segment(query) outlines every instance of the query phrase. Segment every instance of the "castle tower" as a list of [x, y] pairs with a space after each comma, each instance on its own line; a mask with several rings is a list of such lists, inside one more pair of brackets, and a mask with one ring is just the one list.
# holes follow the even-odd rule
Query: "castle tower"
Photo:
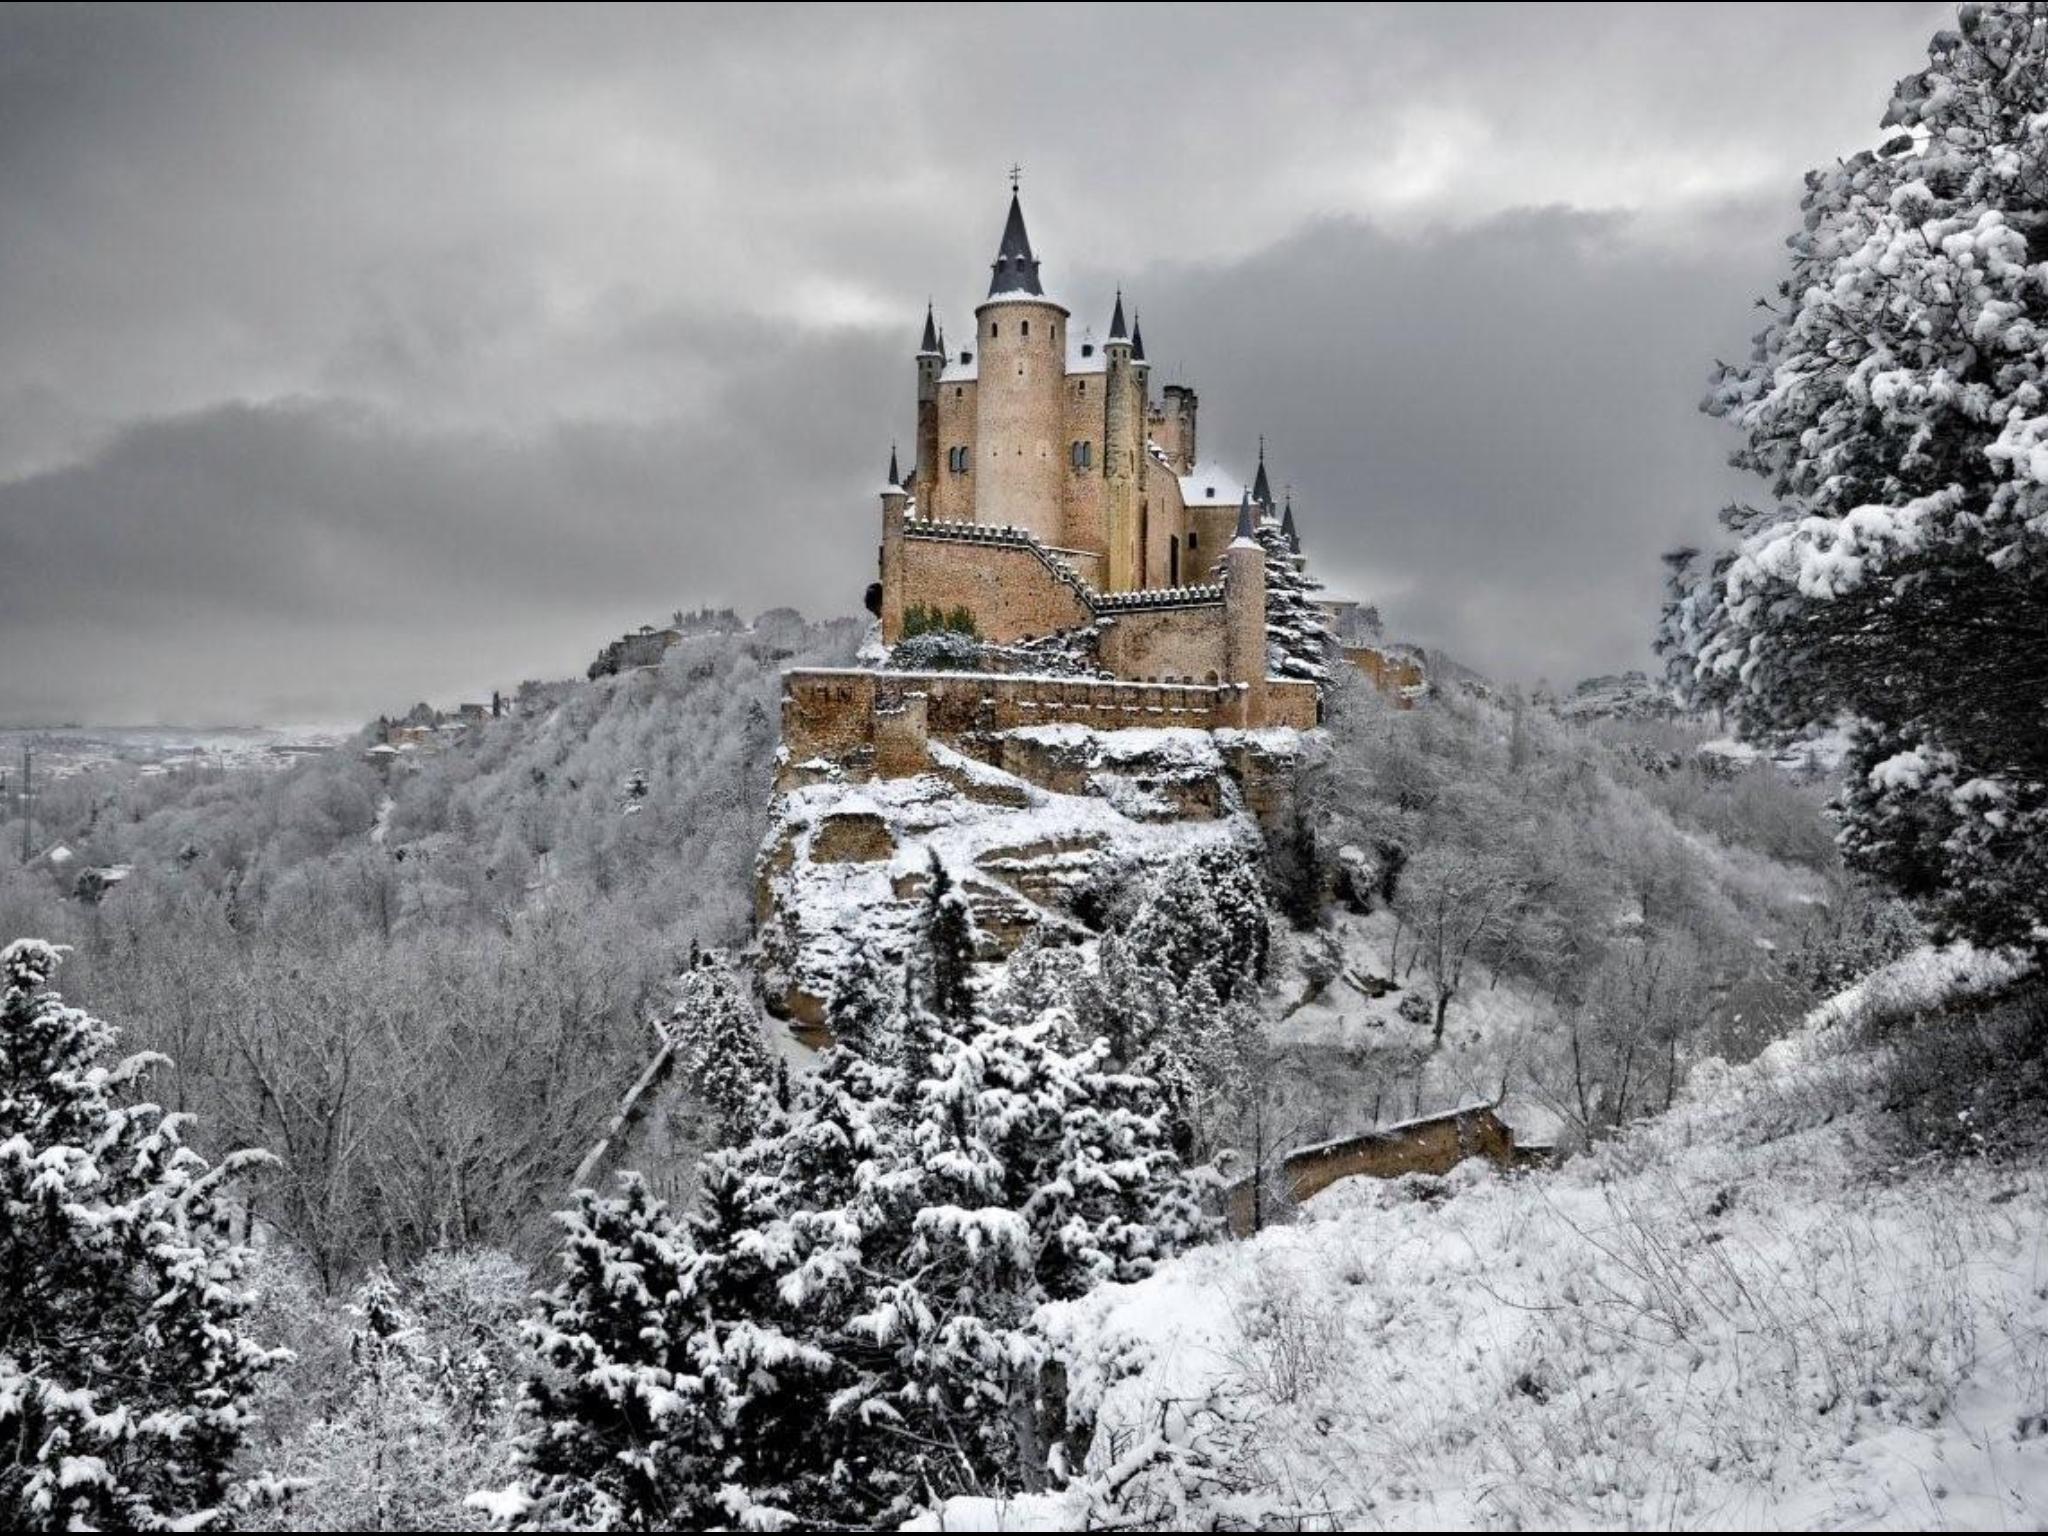
[[1185, 384], [1166, 384], [1163, 389], [1162, 413], [1158, 437], [1162, 449], [1177, 474], [1185, 475], [1193, 472], [1197, 459], [1196, 424], [1198, 400], [1195, 389]]
[[1145, 390], [1132, 338], [1127, 334], [1119, 289], [1105, 346], [1104, 421], [1102, 467], [1105, 481], [1106, 583], [1108, 591], [1131, 591], [1142, 586], [1142, 552], [1139, 541], [1138, 498], [1144, 458]]
[[893, 645], [902, 638], [906, 580], [904, 542], [908, 495], [900, 481], [896, 451], [893, 443], [886, 480], [880, 489], [883, 517], [883, 541], [880, 558], [882, 595], [879, 616], [884, 643]]
[[1266, 720], [1266, 663], [1267, 655], [1265, 554], [1256, 534], [1256, 516], [1249, 491], [1241, 501], [1235, 536], [1224, 555], [1225, 682], [1242, 686], [1240, 696], [1242, 707], [1239, 723], [1249, 727], [1261, 726]]
[[922, 339], [916, 359], [917, 387], [917, 411], [913, 484], [911, 488], [921, 517], [929, 519], [935, 515], [935, 492], [939, 454], [938, 391], [944, 360], [932, 307], [928, 304]]
[[1045, 295], [1025, 228], [1020, 202], [1014, 192], [987, 298], [976, 310], [978, 373], [973, 499], [976, 522], [1023, 528], [1049, 545], [1061, 544], [1065, 458], [1060, 441], [1064, 419], [1064, 333], [1069, 311]]

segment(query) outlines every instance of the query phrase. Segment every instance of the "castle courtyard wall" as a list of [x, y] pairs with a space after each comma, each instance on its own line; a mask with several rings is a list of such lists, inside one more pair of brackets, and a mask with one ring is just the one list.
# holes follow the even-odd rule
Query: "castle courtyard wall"
[[[978, 634], [985, 640], [1004, 645], [1089, 625], [1094, 617], [1082, 595], [1049, 568], [1044, 557], [1023, 544], [911, 537], [901, 543], [904, 568], [903, 600], [906, 606], [921, 604], [948, 614], [961, 607], [972, 613]], [[890, 643], [901, 637], [884, 635]]]
[[1104, 667], [1122, 677], [1215, 684], [1225, 677], [1225, 634], [1221, 599], [1206, 603], [1116, 614], [1102, 633], [1098, 650]]

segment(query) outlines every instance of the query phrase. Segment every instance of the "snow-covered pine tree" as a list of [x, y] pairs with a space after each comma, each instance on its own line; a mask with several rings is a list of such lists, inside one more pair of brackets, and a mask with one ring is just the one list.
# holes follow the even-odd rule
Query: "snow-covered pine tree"
[[256, 1490], [234, 1476], [258, 1376], [284, 1356], [262, 1348], [239, 1331], [248, 1298], [236, 1288], [248, 1255], [224, 1239], [223, 1185], [268, 1155], [242, 1151], [211, 1165], [182, 1141], [185, 1118], [133, 1097], [140, 1079], [161, 1057], [110, 1060], [116, 1032], [46, 990], [60, 955], [49, 943], [22, 939], [0, 950], [0, 1294], [0, 1522], [21, 1530], [232, 1526], [235, 1504]]
[[1113, 931], [1104, 935], [1097, 945], [1094, 967], [1084, 975], [1074, 997], [1078, 1025], [1084, 1038], [1104, 1037], [1109, 1043], [1111, 1060], [1123, 1066], [1135, 1063], [1163, 1027], [1164, 1013], [1173, 992], [1160, 986], [1158, 976], [1141, 963], [1126, 935]]
[[918, 999], [951, 1035], [964, 1038], [974, 1028], [977, 1000], [973, 974], [977, 949], [971, 907], [935, 850], [930, 857], [923, 909], [918, 926], [918, 948], [913, 967], [920, 985]]
[[835, 1043], [876, 1061], [891, 1060], [900, 1046], [891, 1025], [899, 1018], [898, 1001], [901, 987], [878, 959], [873, 945], [849, 934], [847, 941], [847, 958], [836, 981], [828, 1010], [828, 1021]]
[[1000, 983], [987, 998], [983, 1012], [988, 1024], [1014, 1028], [1034, 1023], [1055, 1008], [1073, 1009], [1078, 991], [1085, 989], [1090, 970], [1081, 951], [1071, 944], [1047, 939], [1042, 930], [1034, 930], [1010, 956], [1002, 971]]
[[692, 1524], [893, 1527], [933, 1497], [1015, 1481], [1042, 1464], [1043, 1442], [1030, 1411], [1041, 1344], [1030, 1323], [1037, 1306], [1105, 1279], [1131, 1279], [1207, 1230], [1167, 1136], [1156, 1084], [1107, 1070], [1103, 1046], [1067, 1052], [1070, 1021], [1052, 1018], [1022, 1029], [984, 1029], [967, 1041], [934, 1032], [929, 1071], [919, 1076], [838, 1048], [794, 1087], [788, 1112], [769, 1112], [756, 1138], [707, 1158], [699, 1208], [684, 1229], [632, 1182], [615, 1202], [588, 1196], [570, 1221], [569, 1272], [536, 1336], [557, 1374], [528, 1388], [541, 1423], [528, 1444], [528, 1481], [477, 1502], [516, 1525], [633, 1528]]
[[507, 1489], [475, 1495], [471, 1502], [519, 1529], [657, 1530], [725, 1521], [714, 1494], [723, 1481], [720, 1383], [694, 1359], [695, 1333], [687, 1301], [695, 1255], [686, 1235], [635, 1174], [626, 1174], [616, 1198], [580, 1190], [576, 1209], [564, 1214], [563, 1278], [530, 1331], [531, 1341], [552, 1370], [526, 1383], [526, 1410], [539, 1422], [522, 1447], [525, 1477]]
[[950, 1042], [916, 1090], [907, 1148], [920, 1180], [908, 1244], [866, 1311], [848, 1322], [849, 1332], [891, 1350], [896, 1370], [872, 1372], [858, 1402], [884, 1440], [894, 1440], [912, 1456], [917, 1474], [932, 1486], [969, 1486], [1033, 1486], [1043, 1477], [1046, 1446], [1035, 1406], [1044, 1347], [1031, 1321], [1040, 1303], [1078, 1296], [1099, 1282], [1135, 1279], [1209, 1230], [1173, 1147], [1156, 1083], [1109, 1069], [1105, 1041], [1068, 1051], [1075, 1024], [1056, 1011], [1025, 1027], [987, 1027], [968, 1040]]
[[772, 1094], [775, 1082], [774, 1063], [761, 1027], [750, 987], [727, 958], [717, 953], [704, 954], [679, 980], [675, 1002], [666, 1027], [679, 1049], [686, 1081], [704, 1098], [716, 1116], [719, 1142], [728, 1146], [752, 1134], [761, 1099]]
[[1152, 873], [1128, 929], [1128, 939], [1139, 963], [1172, 979], [1177, 989], [1186, 987], [1198, 973], [1205, 976], [1216, 998], [1226, 1001], [1249, 992], [1265, 972], [1270, 943], [1270, 918], [1256, 858], [1235, 847], [1216, 844], [1179, 855]]
[[2038, 715], [2048, 676], [2048, 413], [2040, 403], [2048, 356], [2048, 19], [2040, 4], [1964, 4], [1957, 29], [1935, 35], [1926, 69], [1898, 84], [1884, 123], [1898, 131], [1880, 147], [1810, 174], [1790, 272], [1747, 364], [1720, 369], [1706, 406], [1744, 434], [1733, 461], [1770, 482], [1772, 502], [1722, 514], [1736, 543], [1668, 602], [1660, 635], [1676, 676], [1700, 702], [1729, 707], [1749, 734], [1782, 739], [1847, 720], [1859, 726], [1843, 800], [1845, 851], [1854, 863], [1921, 897], [1950, 928], [1988, 944], [2048, 945], [2048, 739]]
[[1269, 676], [1310, 681], [1325, 690], [1331, 683], [1331, 662], [1337, 646], [1326, 615], [1316, 598], [1323, 585], [1309, 575], [1296, 541], [1278, 521], [1261, 521], [1256, 534], [1265, 552]]

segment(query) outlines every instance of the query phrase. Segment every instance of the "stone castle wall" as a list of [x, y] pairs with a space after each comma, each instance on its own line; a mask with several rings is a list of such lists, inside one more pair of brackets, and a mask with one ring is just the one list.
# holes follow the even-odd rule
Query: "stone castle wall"
[[[919, 603], [946, 613], [964, 607], [972, 614], [980, 637], [1000, 645], [1088, 626], [1095, 617], [1075, 581], [1065, 581], [1048, 563], [1051, 556], [1025, 543], [1002, 539], [994, 529], [987, 538], [920, 536], [909, 523], [901, 546], [902, 600], [906, 607]], [[885, 629], [884, 639], [892, 644], [901, 636]]]
[[[1443, 1175], [1468, 1158], [1482, 1157], [1506, 1169], [1532, 1161], [1531, 1154], [1517, 1147], [1513, 1132], [1489, 1106], [1475, 1106], [1295, 1152], [1285, 1158], [1277, 1192], [1285, 1205], [1298, 1205], [1342, 1179], [1353, 1177], [1390, 1179], [1412, 1174]], [[1234, 1235], [1247, 1236], [1265, 1222], [1285, 1218], [1280, 1211], [1255, 1211], [1255, 1189], [1248, 1180], [1233, 1187], [1228, 1204], [1229, 1224]]]
[[1098, 730], [1173, 727], [1213, 730], [1265, 724], [1307, 729], [1316, 725], [1317, 697], [1313, 684], [1289, 681], [1268, 684], [1266, 721], [1247, 721], [1244, 711], [1247, 690], [1239, 686], [1082, 680], [980, 673], [901, 673], [851, 669], [805, 669], [784, 674], [782, 738], [792, 764], [820, 759], [864, 764], [884, 777], [906, 776], [924, 769], [922, 745], [933, 738], [970, 748], [975, 740], [1029, 725], [1078, 724]]
[[1226, 675], [1224, 606], [1220, 596], [1204, 603], [1110, 612], [1113, 621], [1104, 627], [1098, 648], [1103, 667], [1123, 677], [1169, 679], [1212, 684], [1223, 682]]

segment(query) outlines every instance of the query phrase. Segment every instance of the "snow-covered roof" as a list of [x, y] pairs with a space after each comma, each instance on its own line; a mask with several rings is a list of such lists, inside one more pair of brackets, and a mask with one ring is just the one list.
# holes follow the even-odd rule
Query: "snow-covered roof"
[[1065, 370], [1068, 376], [1080, 374], [1098, 374], [1106, 371], [1107, 359], [1103, 345], [1088, 333], [1076, 339], [1070, 329], [1066, 351]]
[[1185, 506], [1235, 506], [1242, 498], [1246, 482], [1232, 471], [1213, 461], [1198, 462], [1191, 473], [1180, 477], [1181, 495]]
[[1066, 307], [1045, 294], [1016, 289], [1009, 289], [989, 295], [978, 308], [996, 304], [1029, 303], [1056, 309], [1063, 315], [1068, 313]]
[[954, 360], [948, 362], [940, 376], [940, 383], [977, 381], [978, 377], [978, 364], [974, 361], [971, 353], [955, 354]]

